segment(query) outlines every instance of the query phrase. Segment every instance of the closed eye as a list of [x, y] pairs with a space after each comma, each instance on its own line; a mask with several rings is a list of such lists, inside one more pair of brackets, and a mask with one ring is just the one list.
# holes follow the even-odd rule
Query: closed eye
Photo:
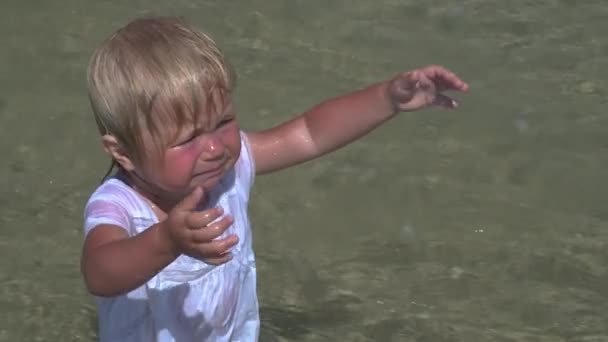
[[[171, 146], [172, 147], [179, 147], [187, 144], [191, 142], [197, 138], [199, 136], [204, 133], [205, 133], [202, 129], [198, 129], [193, 131], [188, 135], [184, 138], [180, 140], [176, 143]], [[224, 118], [221, 122], [219, 122], [216, 128], [220, 128], [225, 126], [233, 122], [234, 121], [234, 117], [226, 117], [228, 118]]]
[[198, 136], [193, 134], [191, 137], [187, 138], [184, 140], [176, 144], [176, 146], [184, 145], [194, 140], [194, 139]]
[[197, 138], [201, 132], [197, 131], [193, 131], [190, 135], [187, 136], [187, 138], [179, 140], [178, 142], [171, 146], [173, 147], [177, 147], [185, 145], [191, 142]]
[[226, 125], [232, 122], [235, 119], [232, 117], [231, 117], [223, 119], [217, 126], [218, 128]]

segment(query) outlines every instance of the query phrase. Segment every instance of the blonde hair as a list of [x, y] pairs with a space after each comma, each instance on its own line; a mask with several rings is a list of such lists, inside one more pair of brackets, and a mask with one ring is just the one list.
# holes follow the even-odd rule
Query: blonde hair
[[[192, 28], [183, 19], [170, 17], [138, 18], [117, 31], [96, 50], [91, 58], [87, 73], [89, 97], [100, 135], [112, 135], [135, 163], [141, 162], [150, 152], [159, 154], [174, 142], [184, 124], [196, 124], [202, 109], [208, 115], [213, 115], [219, 108], [216, 99], [218, 95], [222, 105], [235, 86], [235, 74], [214, 41], [207, 35]], [[144, 144], [143, 140], [146, 135], [151, 139], [153, 152]]]

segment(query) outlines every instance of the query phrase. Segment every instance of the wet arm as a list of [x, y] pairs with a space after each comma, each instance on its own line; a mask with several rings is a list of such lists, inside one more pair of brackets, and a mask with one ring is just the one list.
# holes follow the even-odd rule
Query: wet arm
[[382, 82], [352, 93], [326, 101], [316, 106], [292, 120], [278, 126], [265, 131], [249, 133], [248, 135], [256, 165], [257, 174], [270, 172], [301, 163], [312, 159], [337, 149], [368, 133], [376, 127], [392, 117], [396, 113], [388, 98], [387, 91], [388, 82]]
[[101, 225], [93, 229], [87, 236], [83, 250], [81, 266], [87, 288], [93, 295], [108, 297], [124, 294], [142, 285], [174, 260], [177, 256], [160, 232], [162, 228], [162, 222], [133, 237], [129, 237], [123, 228], [112, 225]]

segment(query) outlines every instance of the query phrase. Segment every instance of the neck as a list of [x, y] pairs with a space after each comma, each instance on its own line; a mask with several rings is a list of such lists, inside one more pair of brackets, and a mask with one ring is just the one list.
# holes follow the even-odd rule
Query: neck
[[135, 172], [123, 172], [121, 175], [123, 180], [144, 198], [153, 209], [159, 209], [164, 213], [169, 213], [182, 198], [180, 196], [170, 192], [147, 180], [142, 176]]

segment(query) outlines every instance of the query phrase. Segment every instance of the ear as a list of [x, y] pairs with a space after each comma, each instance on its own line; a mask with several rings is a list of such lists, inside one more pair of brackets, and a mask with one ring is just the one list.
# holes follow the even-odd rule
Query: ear
[[127, 171], [133, 171], [135, 167], [133, 162], [125, 150], [120, 144], [114, 136], [107, 134], [102, 136], [102, 144], [105, 151], [112, 156], [112, 157], [121, 167]]

